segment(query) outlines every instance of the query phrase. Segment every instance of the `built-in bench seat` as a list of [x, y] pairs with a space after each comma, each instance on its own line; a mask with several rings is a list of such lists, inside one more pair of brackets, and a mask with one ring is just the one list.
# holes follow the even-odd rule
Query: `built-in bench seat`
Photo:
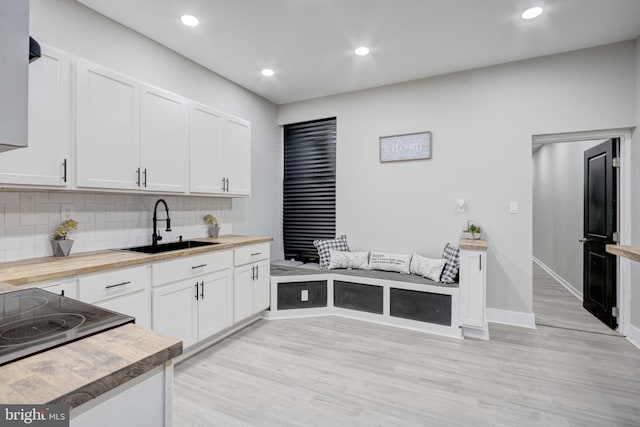
[[341, 269], [323, 270], [271, 264], [271, 307], [267, 314], [267, 319], [276, 319], [331, 315], [347, 317], [459, 338], [463, 336], [459, 324], [459, 291], [457, 283], [449, 285], [433, 281], [417, 275], [374, 270], [355, 270]]

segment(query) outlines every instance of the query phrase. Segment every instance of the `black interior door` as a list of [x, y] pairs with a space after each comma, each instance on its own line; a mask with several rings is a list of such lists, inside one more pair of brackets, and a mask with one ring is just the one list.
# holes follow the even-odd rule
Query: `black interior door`
[[584, 235], [580, 240], [583, 244], [583, 278], [584, 296], [583, 305], [586, 309], [612, 329], [617, 328], [617, 320], [612, 311], [616, 305], [616, 257], [606, 252], [605, 248], [606, 244], [614, 243], [614, 234], [617, 230], [617, 177], [613, 163], [617, 153], [618, 139], [610, 139], [584, 152]]

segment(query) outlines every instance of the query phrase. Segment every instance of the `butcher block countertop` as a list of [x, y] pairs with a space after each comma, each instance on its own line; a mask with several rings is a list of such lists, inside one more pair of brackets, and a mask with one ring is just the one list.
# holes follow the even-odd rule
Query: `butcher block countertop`
[[478, 240], [465, 239], [461, 239], [459, 242], [459, 247], [460, 249], [469, 250], [487, 250], [487, 244], [485, 240], [478, 239]]
[[182, 354], [182, 341], [159, 334], [133, 324], [127, 324], [29, 357], [0, 366], [0, 403], [5, 404], [65, 404], [71, 409], [89, 401], [110, 390], [129, 381]]
[[0, 281], [8, 285], [19, 286], [112, 269], [181, 257], [212, 251], [224, 250], [247, 245], [271, 241], [272, 237], [265, 237], [229, 235], [216, 238], [205, 238], [193, 240], [216, 242], [220, 244], [166, 252], [158, 254], [146, 254], [115, 249], [73, 254], [67, 257], [44, 257], [0, 264]]
[[615, 255], [628, 258], [634, 261], [640, 262], [640, 246], [628, 246], [608, 244], [606, 247], [607, 252]]

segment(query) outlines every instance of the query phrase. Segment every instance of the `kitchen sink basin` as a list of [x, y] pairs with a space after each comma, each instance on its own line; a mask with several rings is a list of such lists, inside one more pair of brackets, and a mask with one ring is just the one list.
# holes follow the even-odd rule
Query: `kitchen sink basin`
[[210, 246], [220, 244], [215, 242], [209, 242], [188, 240], [182, 241], [155, 245], [149, 245], [136, 247], [126, 248], [122, 250], [152, 254], [163, 253], [165, 252], [186, 249], [199, 247], [206, 246]]

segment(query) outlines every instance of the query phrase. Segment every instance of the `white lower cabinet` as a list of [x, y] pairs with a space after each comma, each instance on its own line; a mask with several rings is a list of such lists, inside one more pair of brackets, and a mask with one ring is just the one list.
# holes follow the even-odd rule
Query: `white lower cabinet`
[[69, 427], [139, 427], [143, 426], [168, 427], [172, 426], [173, 410], [173, 363], [168, 363], [163, 366], [159, 366], [79, 406], [71, 409]]
[[233, 302], [232, 273], [231, 269], [226, 269], [222, 271], [180, 281], [175, 283], [154, 288], [152, 300], [153, 308], [153, 330], [182, 340], [185, 348], [197, 343], [232, 325], [232, 315], [231, 311]]
[[153, 318], [153, 330], [182, 340], [184, 349], [194, 344], [198, 341], [198, 325], [197, 310], [198, 306], [195, 297], [197, 290], [196, 282], [192, 280], [183, 281], [153, 289], [152, 294]]
[[232, 274], [230, 269], [223, 272], [205, 276], [201, 278], [201, 289], [198, 304], [198, 336], [199, 340], [205, 339], [226, 328], [233, 324], [233, 317], [232, 313], [233, 299]]
[[37, 287], [50, 292], [63, 296], [75, 299], [78, 299], [77, 281], [74, 279], [64, 279], [64, 280], [52, 282], [48, 282], [35, 285]]
[[150, 307], [150, 277], [148, 265], [114, 270], [78, 277], [78, 283], [79, 299], [103, 308], [134, 317], [137, 325], [147, 328], [151, 328]]
[[237, 322], [247, 317], [253, 313], [253, 277], [255, 269], [255, 265], [251, 264], [236, 268], [234, 274], [234, 322]]
[[487, 335], [488, 331], [486, 315], [486, 262], [487, 254], [486, 250], [472, 250], [460, 249], [460, 276], [459, 285], [460, 299], [459, 322], [464, 331], [465, 335], [471, 335], [474, 329], [482, 335]]
[[267, 260], [243, 266], [235, 269], [234, 282], [234, 323], [266, 309], [270, 306], [269, 267], [269, 262]]
[[268, 242], [261, 244], [248, 246], [236, 249], [234, 255], [235, 270], [234, 275], [234, 323], [267, 309], [270, 305], [270, 288], [269, 284], [270, 270], [269, 258], [270, 254]]

